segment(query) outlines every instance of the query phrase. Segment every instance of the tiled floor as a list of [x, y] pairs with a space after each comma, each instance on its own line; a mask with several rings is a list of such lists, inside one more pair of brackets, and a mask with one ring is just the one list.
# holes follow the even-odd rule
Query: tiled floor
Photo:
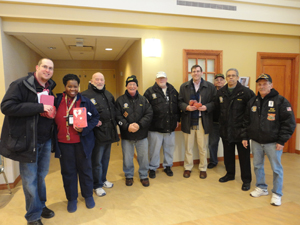
[[[284, 169], [284, 184], [282, 204], [279, 208], [270, 205], [270, 195], [257, 198], [253, 198], [249, 196], [250, 191], [241, 191], [241, 182], [239, 169], [237, 169], [236, 180], [225, 183], [219, 183], [218, 179], [225, 174], [224, 165], [221, 161], [216, 168], [209, 170], [207, 179], [200, 179], [198, 170], [195, 165], [190, 178], [186, 179], [182, 177], [183, 167], [173, 167], [174, 177], [169, 177], [159, 168], [156, 178], [150, 180], [150, 187], [143, 187], [138, 179], [137, 164], [135, 159], [136, 168], [133, 187], [126, 187], [122, 167], [122, 155], [120, 145], [113, 144], [111, 159], [108, 175], [108, 180], [114, 183], [114, 187], [106, 190], [108, 195], [98, 198], [95, 194], [96, 207], [92, 209], [86, 209], [83, 197], [79, 196], [78, 210], [74, 213], [68, 213], [66, 209], [67, 203], [64, 192], [58, 159], [51, 159], [50, 172], [46, 179], [47, 185], [48, 207], [55, 211], [55, 217], [51, 219], [41, 219], [45, 225], [74, 225], [81, 224], [91, 225], [95, 224], [108, 225], [166, 225], [177, 224], [184, 225], [207, 224], [211, 225], [230, 224], [273, 224], [289, 224], [293, 225], [300, 224], [300, 155], [285, 153], [282, 158]], [[20, 183], [13, 191], [12, 195], [8, 194], [7, 190], [0, 190], [0, 224], [8, 224], [12, 225], [27, 224], [24, 218], [25, 210], [25, 201], [21, 185]], [[268, 160], [266, 160], [266, 181], [270, 184], [269, 191], [271, 193], [272, 181], [272, 174]], [[255, 178], [253, 176], [252, 189], [254, 188]]]

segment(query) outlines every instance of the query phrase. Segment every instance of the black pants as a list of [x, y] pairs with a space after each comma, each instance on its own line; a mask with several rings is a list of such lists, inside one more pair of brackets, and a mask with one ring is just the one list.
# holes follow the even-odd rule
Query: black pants
[[78, 196], [78, 175], [79, 177], [79, 182], [81, 190], [81, 193], [84, 198], [93, 197], [93, 185], [92, 168], [91, 157], [86, 158], [83, 148], [82, 143], [69, 144], [63, 143], [59, 143], [59, 145], [61, 152], [60, 165], [61, 163], [61, 172], [63, 180], [65, 192], [67, 197], [68, 201], [76, 200]]
[[235, 176], [235, 146], [237, 146], [238, 153], [240, 166], [241, 174], [241, 178], [244, 184], [245, 183], [251, 183], [252, 178], [251, 177], [250, 153], [250, 147], [249, 144], [247, 148], [243, 148], [242, 142], [236, 142], [230, 143], [227, 141], [222, 139], [223, 144], [224, 148], [224, 162], [227, 173], [227, 176], [234, 178]]

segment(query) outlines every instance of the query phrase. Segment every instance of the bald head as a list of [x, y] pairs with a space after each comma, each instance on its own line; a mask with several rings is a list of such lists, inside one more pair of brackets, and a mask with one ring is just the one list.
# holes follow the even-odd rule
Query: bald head
[[94, 73], [91, 80], [91, 84], [93, 84], [97, 89], [102, 90], [105, 84], [105, 79], [103, 74], [99, 72], [95, 72], [97, 73]]

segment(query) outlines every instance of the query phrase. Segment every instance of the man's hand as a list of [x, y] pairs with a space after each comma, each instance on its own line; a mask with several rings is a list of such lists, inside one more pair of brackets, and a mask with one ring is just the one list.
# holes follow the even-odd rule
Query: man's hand
[[81, 133], [83, 130], [83, 128], [74, 127], [76, 128], [74, 128], [77, 132]]
[[102, 125], [102, 122], [100, 121], [97, 122], [99, 123], [95, 126], [98, 127]]
[[203, 105], [197, 109], [200, 111], [206, 111], [207, 109], [208, 108], [204, 105]]
[[284, 146], [285, 145], [281, 145], [277, 143], [276, 144], [276, 150], [278, 151], [283, 150]]
[[139, 129], [139, 125], [137, 123], [133, 123], [129, 125], [128, 130], [130, 132], [134, 133], [138, 131]]
[[197, 107], [188, 105], [186, 108], [187, 111], [193, 111], [197, 110]]
[[49, 105], [43, 105], [44, 107], [44, 112], [51, 112], [53, 110], [53, 106]]
[[176, 128], [178, 128], [179, 124], [179, 122], [177, 122], [177, 124]]
[[246, 148], [248, 147], [248, 141], [247, 140], [243, 140], [242, 143], [245, 149]]

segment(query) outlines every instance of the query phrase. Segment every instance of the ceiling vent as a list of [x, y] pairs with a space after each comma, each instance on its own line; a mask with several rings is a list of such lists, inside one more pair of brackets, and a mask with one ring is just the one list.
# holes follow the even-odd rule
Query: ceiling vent
[[69, 50], [72, 51], [93, 51], [93, 46], [83, 46], [69, 45]]
[[209, 3], [196, 2], [190, 1], [177, 0], [177, 5], [186, 6], [195, 7], [208, 8], [213, 9], [224, 10], [237, 11], [237, 7], [236, 6], [228, 5], [215, 4]]

